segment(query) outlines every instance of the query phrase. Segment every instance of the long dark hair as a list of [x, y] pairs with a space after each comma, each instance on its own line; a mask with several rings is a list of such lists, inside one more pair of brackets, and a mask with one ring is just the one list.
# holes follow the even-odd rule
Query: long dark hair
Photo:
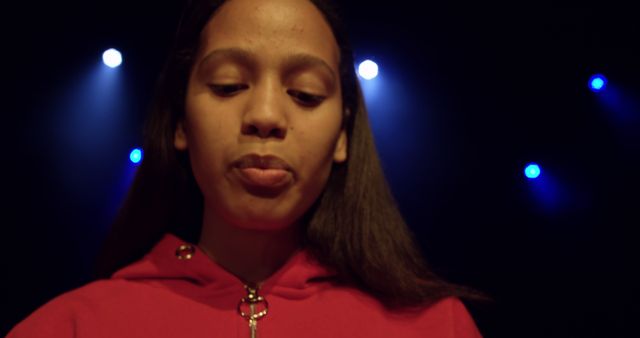
[[[326, 1], [312, 0], [331, 27], [340, 49], [340, 74], [344, 111], [343, 124], [348, 136], [348, 159], [345, 163], [334, 164], [327, 185], [319, 198], [305, 215], [303, 245], [321, 262], [337, 271], [336, 282], [354, 286], [378, 298], [386, 307], [393, 308], [426, 305], [449, 296], [473, 298], [475, 294], [467, 289], [447, 283], [430, 271], [397, 207], [384, 177], [369, 124], [364, 100], [355, 72], [353, 55], [345, 29], [335, 12], [335, 6]], [[201, 30], [224, 0], [196, 0], [189, 3], [182, 15], [172, 50], [157, 83], [156, 92], [144, 130], [144, 160], [138, 168], [134, 181], [108, 235], [98, 261], [97, 278], [106, 278], [119, 268], [143, 256], [165, 233], [170, 232], [187, 241], [197, 242], [202, 224], [203, 198], [192, 174], [187, 152], [181, 152], [174, 149], [173, 140], [177, 122], [184, 117], [185, 94], [189, 75], [198, 47]]]

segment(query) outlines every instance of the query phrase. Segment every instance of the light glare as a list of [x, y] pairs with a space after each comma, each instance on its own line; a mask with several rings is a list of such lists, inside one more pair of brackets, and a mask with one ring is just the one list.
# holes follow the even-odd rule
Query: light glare
[[533, 163], [527, 165], [524, 172], [526, 177], [530, 179], [535, 179], [539, 177], [541, 173], [541, 169], [540, 168], [537, 164]]
[[370, 80], [374, 78], [378, 75], [378, 65], [374, 62], [370, 60], [366, 60], [362, 62], [361, 62], [358, 68], [358, 72], [361, 77], [367, 80]]
[[139, 163], [142, 159], [142, 150], [138, 148], [134, 148], [130, 153], [130, 158], [131, 162], [135, 164]]
[[120, 52], [117, 50], [112, 48], [107, 50], [103, 53], [102, 57], [104, 64], [111, 68], [115, 68], [121, 65], [122, 61], [122, 56]]
[[592, 91], [597, 92], [604, 90], [606, 87], [607, 82], [606, 78], [602, 75], [601, 74], [597, 74], [593, 76], [592, 76], [589, 81], [589, 86]]

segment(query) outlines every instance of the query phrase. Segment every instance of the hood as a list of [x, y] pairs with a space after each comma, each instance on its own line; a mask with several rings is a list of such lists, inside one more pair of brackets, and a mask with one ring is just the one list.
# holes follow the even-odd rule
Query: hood
[[[243, 281], [223, 268], [208, 256], [196, 245], [185, 241], [172, 234], [165, 234], [163, 238], [156, 244], [150, 252], [141, 259], [115, 272], [110, 279], [134, 281], [172, 289], [180, 288], [182, 293], [192, 293], [212, 295], [237, 291], [245, 293]], [[304, 249], [297, 249], [284, 265], [262, 283], [260, 289], [262, 294], [274, 294], [287, 298], [306, 298], [327, 285], [335, 274], [333, 270], [320, 264]]]

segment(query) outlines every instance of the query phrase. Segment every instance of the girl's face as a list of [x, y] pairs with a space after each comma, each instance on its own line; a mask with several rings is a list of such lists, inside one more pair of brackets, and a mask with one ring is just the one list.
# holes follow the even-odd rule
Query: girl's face
[[189, 78], [185, 107], [186, 116], [176, 129], [174, 143], [178, 150], [188, 150], [194, 176], [205, 198], [205, 207], [219, 219], [233, 225], [249, 229], [278, 230], [292, 225], [305, 213], [321, 193], [328, 179], [333, 162], [344, 162], [347, 156], [347, 136], [342, 127], [342, 104], [339, 71], [339, 49], [330, 27], [320, 12], [309, 0], [232, 0], [226, 2], [212, 17], [202, 31], [199, 49]]

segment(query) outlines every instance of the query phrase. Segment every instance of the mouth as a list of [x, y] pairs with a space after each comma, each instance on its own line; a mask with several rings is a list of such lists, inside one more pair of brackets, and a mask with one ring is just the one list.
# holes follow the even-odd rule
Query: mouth
[[234, 166], [240, 169], [252, 168], [263, 169], [278, 169], [282, 170], [291, 171], [291, 167], [287, 162], [280, 158], [276, 156], [272, 155], [265, 155], [263, 156], [255, 154], [248, 154], [240, 158], [233, 163]]
[[277, 156], [269, 155], [262, 156], [255, 154], [250, 154], [244, 156], [233, 162], [234, 171], [237, 173], [242, 183], [249, 192], [258, 195], [271, 197], [285, 189], [293, 180], [293, 172], [290, 165], [285, 161]]

